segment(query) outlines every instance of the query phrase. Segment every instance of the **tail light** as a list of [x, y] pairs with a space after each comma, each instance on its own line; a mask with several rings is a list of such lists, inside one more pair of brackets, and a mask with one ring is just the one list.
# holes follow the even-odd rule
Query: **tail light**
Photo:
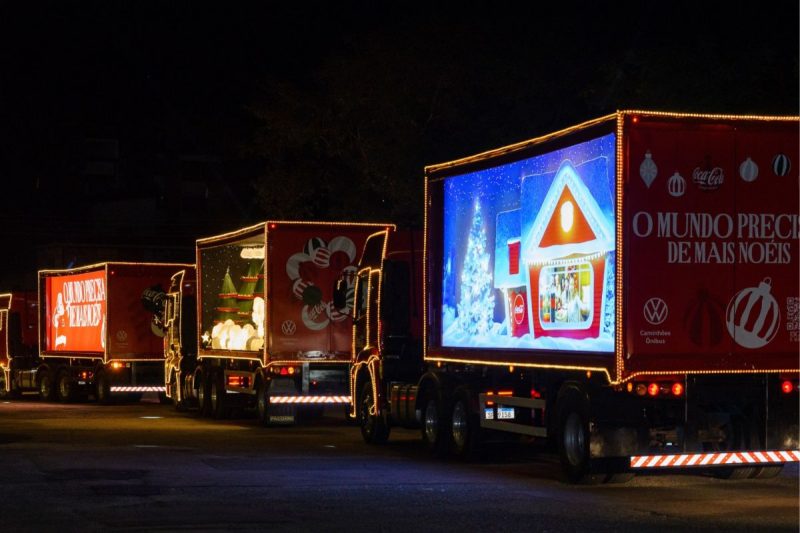
[[671, 390], [672, 394], [672, 395], [678, 397], [682, 395], [684, 391], [684, 388], [682, 384], [678, 382], [673, 383]]
[[658, 383], [653, 382], [648, 385], [647, 390], [647, 391], [649, 395], [654, 397], [658, 395], [660, 390], [660, 387]]
[[227, 382], [228, 386], [237, 387], [248, 387], [249, 381], [247, 377], [243, 376], [237, 376], [233, 375], [227, 377]]
[[782, 382], [781, 387], [781, 391], [785, 394], [790, 394], [795, 389], [794, 384], [790, 381], [787, 380]]
[[115, 361], [111, 363], [111, 368], [115, 370], [122, 368], [124, 365], [123, 363], [118, 361]]

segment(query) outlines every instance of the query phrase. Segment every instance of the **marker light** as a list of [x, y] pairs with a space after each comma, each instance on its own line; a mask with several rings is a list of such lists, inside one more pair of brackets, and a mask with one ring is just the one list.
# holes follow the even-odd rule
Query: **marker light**
[[637, 383], [636, 386], [636, 394], [639, 396], [644, 396], [647, 392], [647, 386], [643, 383]]
[[783, 381], [781, 385], [781, 389], [783, 393], [788, 394], [792, 392], [794, 390], [794, 386], [792, 382], [787, 380], [788, 381]]
[[116, 361], [111, 363], [111, 367], [114, 369], [119, 369], [123, 367], [123, 363]]
[[650, 383], [647, 389], [647, 391], [649, 395], [654, 397], [658, 395], [660, 387], [659, 387], [658, 383], [653, 382], [655, 383]]
[[683, 385], [678, 382], [674, 382], [672, 386], [671, 391], [673, 395], [677, 397], [682, 395], [683, 393]]

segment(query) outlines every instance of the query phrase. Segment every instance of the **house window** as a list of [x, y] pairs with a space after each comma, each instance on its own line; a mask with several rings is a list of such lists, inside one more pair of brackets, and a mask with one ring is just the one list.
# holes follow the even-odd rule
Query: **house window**
[[576, 264], [542, 267], [539, 276], [539, 316], [540, 322], [545, 330], [552, 329], [566, 330], [575, 329], [585, 329], [591, 326], [593, 316], [594, 290], [593, 268], [589, 262], [581, 262]]

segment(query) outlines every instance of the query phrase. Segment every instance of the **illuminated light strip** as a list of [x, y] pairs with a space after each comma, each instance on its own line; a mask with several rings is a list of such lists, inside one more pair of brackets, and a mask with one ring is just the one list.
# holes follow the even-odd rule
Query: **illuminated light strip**
[[717, 452], [693, 454], [630, 456], [630, 468], [674, 468], [698, 466], [724, 466], [750, 464], [754, 465], [761, 464], [780, 464], [794, 462], [800, 462], [800, 450], [777, 450], [773, 451], [751, 451], [729, 452]]
[[624, 110], [618, 111], [619, 114], [626, 115], [634, 115], [673, 118], [687, 118], [698, 119], [721, 120], [765, 121], [777, 121], [784, 122], [800, 120], [800, 116], [784, 115], [737, 115], [715, 114], [708, 114], [685, 112], [674, 112], [660, 111], [638, 110]]
[[681, 370], [659, 371], [642, 371], [633, 373], [627, 376], [618, 383], [612, 383], [615, 384], [624, 383], [632, 380], [640, 376], [663, 376], [665, 375], [672, 376], [680, 374], [720, 374], [750, 374], [773, 373], [785, 373], [787, 374], [800, 372], [800, 369], [747, 369], [725, 370], [707, 370], [683, 369]]
[[624, 371], [624, 330], [623, 326], [624, 322], [623, 304], [625, 300], [623, 290], [624, 250], [623, 236], [624, 202], [623, 196], [624, 174], [624, 117], [618, 110], [616, 114], [616, 203], [616, 222], [615, 279], [615, 300], [616, 312], [615, 340], [616, 372], [612, 384], [619, 383]]
[[110, 392], [166, 392], [166, 387], [162, 386], [114, 386], [110, 387]]
[[274, 404], [350, 404], [350, 397], [346, 395], [332, 395], [330, 396], [270, 396], [269, 401]]
[[493, 366], [511, 366], [523, 368], [542, 368], [564, 370], [589, 371], [601, 373], [605, 375], [610, 384], [612, 382], [610, 374], [607, 368], [601, 367], [589, 367], [568, 365], [543, 364], [500, 361], [491, 361], [483, 360], [463, 359], [444, 357], [439, 357], [435, 356], [427, 356], [424, 360], [429, 361], [448, 363], [456, 363], [471, 364]]
[[608, 121], [616, 116], [615, 114], [610, 114], [575, 125], [535, 138], [477, 154], [448, 162], [432, 165], [425, 166], [425, 172], [437, 172], [444, 169], [448, 169], [462, 165], [477, 162], [526, 149], [527, 148], [577, 131], [601, 124]]

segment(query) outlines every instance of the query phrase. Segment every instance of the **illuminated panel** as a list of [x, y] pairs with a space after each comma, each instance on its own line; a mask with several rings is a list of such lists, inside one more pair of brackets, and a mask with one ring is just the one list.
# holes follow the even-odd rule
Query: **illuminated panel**
[[616, 134], [612, 133], [536, 156], [443, 179], [443, 233], [441, 243], [441, 283], [440, 333], [443, 347], [496, 348], [613, 353], [615, 348], [616, 252]]
[[93, 352], [104, 353], [106, 348], [107, 291], [105, 270], [96, 270], [71, 275], [49, 276], [45, 278], [45, 300], [44, 321], [46, 350], [52, 352]]
[[201, 349], [231, 352], [253, 352], [252, 358], [258, 358], [264, 346], [265, 332], [265, 301], [264, 242], [263, 233], [257, 230], [263, 229], [263, 224], [246, 229], [256, 231], [233, 233], [228, 240], [217, 239], [213, 244], [198, 248], [198, 283], [200, 294], [198, 335]]

